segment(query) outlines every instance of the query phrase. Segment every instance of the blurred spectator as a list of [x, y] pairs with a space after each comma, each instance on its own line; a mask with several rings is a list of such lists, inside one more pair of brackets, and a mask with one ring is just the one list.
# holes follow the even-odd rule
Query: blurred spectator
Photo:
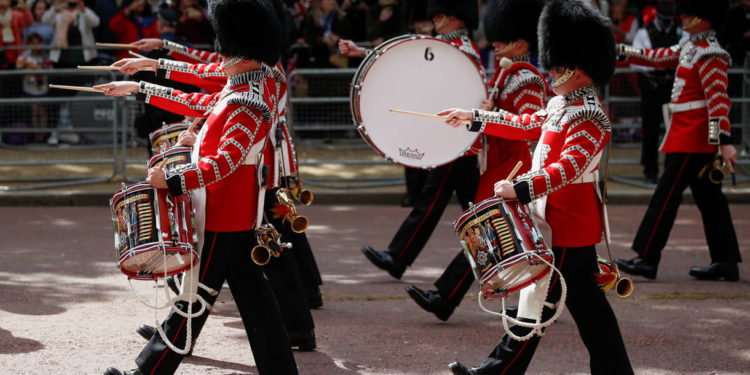
[[370, 8], [368, 1], [378, 1], [376, 0], [344, 0], [341, 4], [341, 10], [345, 12], [348, 23], [352, 26], [350, 36], [352, 40], [361, 41], [368, 40], [367, 31], [367, 20], [369, 16]]
[[[85, 6], [82, 0], [57, 0], [49, 10], [42, 16], [42, 22], [52, 26], [55, 31], [53, 39], [53, 45], [60, 48], [51, 50], [50, 59], [56, 67], [65, 68], [93, 62], [97, 55], [93, 29], [99, 25], [100, 19], [91, 9]], [[73, 46], [83, 46], [89, 48], [79, 49], [68, 49]]]
[[344, 13], [340, 10], [336, 0], [315, 0], [304, 21], [302, 32], [303, 40], [298, 41], [298, 44], [303, 44], [308, 47], [307, 58], [302, 58], [298, 61], [299, 67], [314, 67], [319, 68], [346, 67], [348, 63], [347, 57], [337, 54], [337, 46], [340, 38], [350, 39], [351, 27], [348, 23]]
[[180, 0], [178, 8], [180, 14], [179, 23], [177, 27], [177, 34], [193, 44], [210, 43], [213, 41], [213, 32], [206, 16], [205, 8], [200, 5], [197, 0]]
[[[658, 161], [658, 154], [660, 129], [663, 121], [662, 105], [671, 101], [671, 94], [675, 72], [635, 66], [633, 68], [639, 71], [638, 76], [638, 84], [641, 94], [642, 139], [641, 158], [641, 163], [643, 167], [644, 181], [649, 184], [656, 184], [659, 172]], [[658, 0], [654, 6], [656, 13], [656, 17], [652, 23], [638, 30], [634, 38], [633, 47], [638, 48], [665, 48], [677, 45], [682, 37], [682, 32], [674, 21], [674, 0]]]
[[[0, 0], [0, 33], [2, 37], [0, 40], [0, 47], [11, 46], [18, 46], [24, 44], [22, 36], [22, 29], [32, 24], [33, 20], [33, 16], [23, 0]], [[9, 69], [13, 68], [17, 58], [20, 54], [21, 50], [7, 49], [0, 56], [0, 68]]]
[[[290, 14], [298, 30], [301, 30], [305, 17], [311, 5], [311, 0], [284, 0], [287, 6], [287, 10]], [[352, 0], [359, 3], [363, 3], [363, 0]]]
[[367, 38], [373, 46], [381, 44], [384, 41], [403, 34], [407, 32], [406, 20], [404, 14], [404, 7], [396, 0], [378, 0], [378, 2], [369, 8], [367, 20]]
[[[110, 22], [119, 11], [119, 4], [122, 0], [96, 0], [96, 1], [92, 8], [96, 14], [100, 17], [100, 21], [99, 26], [95, 28], [95, 39], [97, 42], [110, 43], [116, 43], [118, 39], [117, 35], [110, 29]], [[115, 61], [119, 50], [115, 49], [101, 49], [99, 55], [100, 59], [103, 64], [109, 64]]]
[[44, 45], [50, 45], [52, 42], [54, 34], [53, 28], [49, 25], [42, 22], [42, 18], [45, 13], [49, 9], [49, 5], [46, 0], [35, 0], [32, 5], [31, 11], [33, 16], [33, 23], [23, 30], [24, 40], [28, 41], [29, 36], [32, 34], [37, 34], [41, 38]]
[[610, 9], [610, 17], [615, 38], [616, 43], [632, 44], [634, 38], [639, 26], [638, 19], [636, 16], [628, 12], [628, 0], [613, 0]]
[[[48, 51], [39, 49], [25, 50], [17, 60], [16, 65], [17, 69], [22, 70], [51, 69], [52, 65], [48, 57]], [[27, 96], [35, 97], [47, 95], [48, 90], [47, 75], [40, 75], [30, 74], [23, 77], [23, 93]], [[30, 113], [21, 120], [29, 124], [34, 128], [46, 128], [48, 125], [47, 106], [44, 104], [30, 104]], [[30, 46], [42, 46], [44, 43], [42, 36], [36, 33], [30, 33], [26, 40], [26, 44]], [[43, 142], [47, 135], [43, 133], [34, 133], [34, 142]]]
[[741, 0], [731, 8], [728, 14], [723, 30], [719, 30], [721, 33], [721, 38], [725, 47], [732, 57], [733, 65], [738, 66], [744, 66], [746, 55], [749, 50], [750, 44], [750, 0]]
[[[109, 24], [111, 29], [118, 37], [118, 43], [128, 44], [146, 38], [158, 38], [158, 33], [155, 18], [149, 7], [145, 0], [124, 0], [121, 5], [120, 10], [111, 20]], [[118, 59], [126, 58], [129, 56], [128, 51], [123, 49], [118, 54]]]

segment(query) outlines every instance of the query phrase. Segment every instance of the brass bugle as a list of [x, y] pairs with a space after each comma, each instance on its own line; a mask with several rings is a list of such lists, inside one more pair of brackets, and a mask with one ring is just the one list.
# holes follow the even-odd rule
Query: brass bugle
[[618, 273], [618, 280], [615, 286], [615, 292], [618, 297], [624, 298], [628, 297], [632, 294], [634, 290], [634, 286], [632, 280], [628, 278], [620, 278]]
[[292, 200], [290, 192], [286, 189], [282, 188], [276, 192], [277, 201], [288, 208], [289, 213], [284, 216], [284, 220], [288, 221], [291, 225], [291, 229], [296, 233], [301, 233], [305, 231], [308, 227], [309, 223], [307, 218], [298, 214]]
[[273, 255], [271, 250], [265, 246], [261, 245], [256, 245], [251, 251], [251, 258], [254, 263], [260, 266], [266, 265], [270, 260], [271, 256]]
[[305, 189], [301, 189], [298, 194], [297, 199], [300, 203], [306, 206], [308, 206], [312, 203], [314, 199], [314, 195], [312, 191]]

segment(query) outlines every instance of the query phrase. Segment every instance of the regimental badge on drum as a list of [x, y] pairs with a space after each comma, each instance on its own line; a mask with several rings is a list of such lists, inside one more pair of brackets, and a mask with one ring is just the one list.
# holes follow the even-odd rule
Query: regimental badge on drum
[[407, 158], [418, 160], [420, 160], [424, 157], [425, 153], [420, 153], [418, 149], [418, 148], [413, 149], [413, 150], [408, 147], [405, 149], [399, 148], [400, 157], [401, 156]]

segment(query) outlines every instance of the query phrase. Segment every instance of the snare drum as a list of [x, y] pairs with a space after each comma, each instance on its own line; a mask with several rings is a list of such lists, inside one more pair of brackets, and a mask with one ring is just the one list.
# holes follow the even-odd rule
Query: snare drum
[[193, 209], [188, 193], [172, 198], [166, 189], [156, 189], [144, 182], [123, 186], [110, 200], [110, 204], [115, 233], [114, 241], [118, 266], [122, 272], [130, 278], [145, 280], [151, 280], [183, 272], [191, 268], [198, 261], [198, 254], [194, 247], [197, 239]]
[[154, 155], [149, 159], [148, 166], [149, 169], [153, 167], [160, 167], [167, 171], [169, 171], [180, 166], [191, 163], [191, 156], [192, 148], [188, 147], [172, 147], [162, 151]]
[[480, 281], [483, 298], [502, 298], [531, 284], [543, 277], [550, 271], [554, 256], [552, 251], [547, 247], [528, 207], [515, 200], [505, 200], [501, 198], [490, 198], [472, 206], [454, 221], [454, 228], [476, 277]]
[[149, 138], [153, 153], [158, 153], [171, 147], [176, 144], [180, 133], [187, 130], [189, 128], [190, 122], [183, 121], [181, 122], [166, 124], [149, 134]]
[[395, 38], [383, 43], [364, 59], [353, 78], [350, 96], [350, 103], [354, 122], [365, 141], [387, 159], [402, 165], [417, 168], [432, 168], [449, 163], [464, 154], [476, 140], [479, 133], [451, 127], [440, 120], [411, 116], [390, 112], [389, 109], [400, 109], [433, 114], [450, 107], [477, 108], [486, 96], [483, 68], [476, 61], [445, 40], [424, 36], [409, 35]]

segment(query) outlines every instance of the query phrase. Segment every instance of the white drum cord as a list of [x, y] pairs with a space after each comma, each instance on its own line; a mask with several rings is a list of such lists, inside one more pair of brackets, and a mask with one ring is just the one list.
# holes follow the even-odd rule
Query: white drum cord
[[[548, 308], [554, 308], [555, 312], [552, 317], [543, 322], [541, 321], [543, 313], [539, 315], [535, 322], [527, 322], [511, 317], [505, 313], [505, 298], [501, 298], [501, 304], [502, 312], [497, 312], [487, 309], [482, 302], [482, 292], [478, 293], [478, 302], [482, 310], [491, 314], [501, 317], [504, 329], [510, 337], [518, 341], [525, 341], [536, 335], [543, 336], [545, 328], [549, 326], [557, 320], [562, 313], [566, 298], [567, 288], [564, 278], [560, 270], [537, 254], [532, 252], [540, 261], [550, 266], [552, 272], [556, 272], [559, 276], [561, 291], [561, 296], [559, 301], [555, 304], [544, 301], [544, 306]], [[514, 325], [527, 328], [532, 328], [528, 334], [521, 336], [515, 334], [511, 331], [508, 321]], [[546, 300], [547, 294], [545, 291], [544, 299]]]

